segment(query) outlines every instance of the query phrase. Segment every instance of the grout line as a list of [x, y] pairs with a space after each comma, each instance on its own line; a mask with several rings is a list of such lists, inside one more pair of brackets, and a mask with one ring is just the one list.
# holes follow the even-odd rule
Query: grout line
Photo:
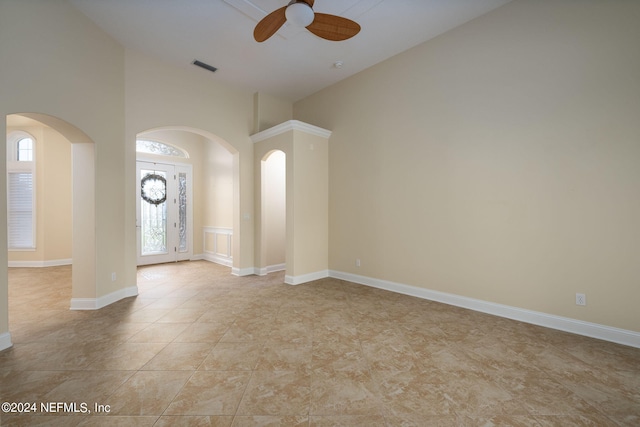
[[[171, 295], [194, 293], [190, 298], [184, 300], [179, 307], [168, 308], [168, 312], [181, 307], [189, 301], [195, 302], [199, 298], [210, 298], [212, 308], [217, 297], [226, 302], [242, 301], [240, 296], [249, 291], [247, 298], [253, 298], [252, 302], [265, 301], [250, 308], [246, 307], [240, 308], [233, 315], [233, 322], [221, 322], [224, 331], [215, 338], [215, 342], [205, 344], [209, 347], [201, 346], [206, 354], [193, 370], [189, 370], [191, 374], [184, 374], [185, 381], [171, 399], [160, 415], [155, 414], [149, 415], [156, 418], [155, 424], [165, 415], [168, 408], [196, 375], [230, 329], [240, 319], [250, 318], [251, 310], [257, 310], [255, 314], [266, 315], [264, 319], [269, 322], [268, 334], [255, 341], [260, 344], [260, 355], [246, 376], [247, 381], [242, 391], [238, 390], [239, 397], [233, 414], [225, 415], [231, 417], [231, 423], [236, 422], [243, 416], [237, 413], [244, 399], [248, 397], [248, 390], [253, 380], [257, 380], [256, 373], [260, 367], [260, 360], [268, 346], [278, 348], [278, 341], [270, 341], [278, 332], [276, 322], [279, 317], [289, 314], [289, 301], [293, 302], [294, 306], [303, 311], [303, 297], [314, 290], [321, 290], [317, 295], [327, 299], [327, 307], [332, 307], [331, 302], [339, 298], [340, 306], [335, 308], [337, 313], [338, 309], [345, 316], [340, 318], [345, 325], [352, 325], [355, 331], [353, 342], [353, 349], [359, 351], [363, 370], [371, 379], [372, 388], [375, 387], [375, 399], [380, 402], [380, 409], [375, 415], [380, 416], [388, 426], [394, 409], [392, 404], [388, 406], [383, 403], [387, 395], [383, 394], [379, 372], [387, 372], [375, 369], [374, 363], [378, 354], [369, 352], [369, 358], [364, 349], [369, 347], [363, 339], [363, 327], [367, 329], [367, 317], [375, 318], [375, 309], [377, 308], [388, 313], [388, 319], [379, 325], [383, 329], [393, 329], [409, 346], [409, 350], [420, 366], [425, 366], [418, 357], [418, 352], [428, 357], [427, 347], [421, 347], [422, 341], [411, 342], [409, 337], [410, 331], [403, 327], [404, 311], [414, 310], [417, 315], [424, 314], [424, 321], [427, 327], [438, 328], [449, 348], [464, 351], [483, 369], [490, 369], [492, 365], [486, 368], [483, 359], [491, 360], [491, 354], [481, 350], [482, 346], [491, 345], [489, 341], [503, 332], [491, 330], [491, 325], [495, 325], [493, 318], [468, 314], [459, 318], [459, 310], [450, 310], [444, 311], [444, 307], [426, 304], [409, 296], [395, 296], [379, 292], [373, 292], [362, 286], [332, 279], [324, 284], [340, 283], [335, 288], [318, 286], [297, 287], [293, 288], [275, 282], [283, 277], [267, 280], [261, 279], [252, 281], [248, 279], [238, 280], [215, 276], [212, 280], [221, 287], [209, 293], [205, 285], [189, 286], [188, 281], [196, 280], [197, 276], [191, 271], [186, 279], [177, 273], [175, 281], [162, 280], [156, 283], [165, 290], [167, 295], [140, 306], [134, 306], [131, 301], [124, 303], [116, 303], [108, 308], [93, 312], [70, 312], [74, 314], [61, 316], [59, 322], [54, 325], [47, 323], [47, 319], [52, 320], [52, 316], [40, 316], [37, 310], [33, 313], [16, 311], [16, 300], [20, 309], [25, 310], [34, 299], [25, 298], [21, 301], [19, 292], [12, 291], [10, 299], [10, 308], [15, 312], [10, 319], [10, 325], [16, 325], [22, 339], [14, 345], [15, 355], [34, 349], [44, 349], [40, 356], [23, 357], [17, 361], [2, 356], [9, 353], [0, 353], [0, 372], [5, 372], [7, 367], [10, 372], [16, 371], [16, 367], [22, 372], [42, 372], [39, 367], [53, 367], [50, 360], [45, 359], [43, 355], [52, 354], [53, 350], [80, 343], [83, 336], [94, 331], [96, 338], [103, 334], [104, 328], [117, 323], [124, 328], [107, 341], [94, 341], [98, 344], [110, 346], [108, 351], [112, 351], [121, 346], [132, 344], [131, 339], [152, 325], [169, 325], [174, 323], [159, 322], [160, 318], [152, 322], [132, 322], [121, 317], [128, 313], [134, 313], [146, 308], [155, 302], [169, 302]], [[581, 397], [593, 386], [603, 393], [607, 392], [611, 400], [618, 398], [625, 403], [623, 394], [628, 392], [623, 384], [618, 384], [618, 388], [609, 387], [605, 389], [604, 378], [615, 379], [622, 369], [630, 376], [640, 372], [633, 369], [632, 361], [640, 361], [640, 353], [630, 353], [635, 350], [621, 349], [617, 346], [591, 340], [587, 338], [568, 335], [564, 338], [557, 332], [546, 332], [536, 329], [536, 334], [529, 334], [517, 328], [517, 324], [510, 320], [503, 319], [499, 321], [500, 328], [515, 324], [514, 329], [509, 329], [510, 335], [498, 342], [510, 347], [511, 343], [519, 343], [526, 339], [531, 338], [538, 353], [544, 351], [549, 352], [536, 359], [536, 352], [522, 350], [518, 353], [524, 359], [528, 359], [533, 376], [537, 372], [541, 375], [540, 380], [549, 384], [558, 383], [559, 395], [564, 396], [568, 392], [593, 408], [593, 417], [600, 416], [613, 422], [621, 422], [621, 415], [617, 412], [603, 408], [595, 398]], [[139, 368], [130, 370], [124, 369], [99, 370], [102, 352], [90, 352], [90, 361], [85, 365], [75, 367], [73, 371], [53, 369], [48, 371], [60, 373], [65, 372], [118, 372], [127, 373], [121, 383], [114, 385], [112, 390], [105, 394], [109, 400], [130, 381], [132, 377], [140, 373], [154, 372], [143, 369], [171, 344], [181, 344], [176, 341], [187, 329], [196, 325], [204, 325], [205, 329], [210, 322], [198, 322], [208, 310], [206, 310], [191, 322], [178, 322], [190, 324], [168, 342], [156, 343], [138, 343], [142, 344], [158, 344], [161, 348]], [[310, 337], [311, 352], [308, 371], [309, 403], [306, 414], [309, 425], [310, 421], [314, 385], [319, 385], [320, 376], [314, 375], [314, 352], [326, 344], [315, 340], [321, 338], [323, 321], [318, 317], [311, 317], [311, 329], [305, 338]], [[572, 391], [572, 378], [564, 380], [560, 369], [565, 365], [574, 367], [577, 371], [583, 365], [594, 370], [594, 382], [588, 382], [589, 375], [584, 377], [586, 392], [578, 394]], [[469, 347], [457, 347], [458, 343], [453, 341], [461, 340], [465, 336], [473, 338], [473, 345]], [[452, 407], [451, 411], [461, 418], [467, 416], [463, 403], [458, 406]], [[473, 331], [480, 330], [484, 336], [481, 347], [476, 341], [481, 335], [463, 330], [464, 326]], [[511, 393], [506, 383], [497, 383], [497, 387]], [[18, 391], [12, 394], [17, 396], [25, 392], [17, 382]], [[325, 414], [317, 414], [314, 416], [330, 416], [334, 411], [327, 409]], [[624, 363], [619, 367], [609, 368], [618, 361], [617, 357]], [[288, 343], [291, 347], [307, 345], [306, 341], [302, 343]], [[50, 391], [65, 383], [65, 380], [59, 380]], [[50, 298], [59, 297], [58, 292], [49, 291]], [[437, 323], [439, 312], [446, 315], [441, 322]], [[78, 349], [78, 353], [70, 352], [74, 357], [83, 355], [83, 351]], [[563, 413], [548, 416], [570, 416], [574, 413]], [[146, 283], [143, 290], [153, 290], [153, 286]], [[369, 309], [363, 309], [363, 304], [375, 303]], [[422, 316], [409, 318], [413, 322], [418, 319], [423, 322]], [[481, 326], [483, 322], [487, 322], [489, 329], [485, 329]], [[136, 324], [147, 324], [138, 331]], [[89, 327], [85, 330], [81, 327], [85, 322]], [[63, 341], [55, 341], [56, 337], [64, 337]], [[549, 418], [550, 421], [558, 421], [562, 418]], [[491, 374], [499, 375], [502, 371], [497, 370]], [[309, 305], [306, 310], [314, 310], [313, 305]], [[166, 372], [170, 370], [159, 369], [155, 372]], [[8, 365], [2, 366], [4, 360], [9, 361]], [[10, 378], [7, 383], [10, 388], [12, 384]], [[335, 414], [335, 416], [347, 416], [347, 414]], [[125, 332], [137, 329], [136, 333]], [[535, 414], [529, 414], [532, 421]], [[71, 334], [77, 329], [78, 335]], [[571, 338], [565, 342], [560, 339]], [[538, 333], [542, 338], [535, 338]], [[594, 353], [596, 348], [601, 353]], [[518, 336], [517, 341], [511, 338]], [[176, 421], [181, 417], [175, 416]], [[264, 294], [261, 290], [268, 290]], [[141, 296], [141, 300], [148, 300]], [[244, 285], [238, 288], [238, 284]], [[260, 292], [251, 293], [256, 290]], [[84, 359], [89, 360], [88, 356]]]

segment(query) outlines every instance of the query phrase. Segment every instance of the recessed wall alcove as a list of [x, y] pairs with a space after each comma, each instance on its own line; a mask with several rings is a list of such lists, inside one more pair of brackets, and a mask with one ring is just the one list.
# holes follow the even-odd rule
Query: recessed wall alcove
[[256, 274], [265, 274], [269, 273], [268, 248], [266, 239], [264, 215], [266, 209], [263, 190], [263, 163], [273, 151], [282, 151], [286, 157], [286, 217], [285, 282], [294, 285], [303, 283], [328, 276], [328, 145], [331, 131], [295, 120], [291, 120], [253, 135], [255, 164], [256, 194], [255, 205], [258, 211], [256, 218]]

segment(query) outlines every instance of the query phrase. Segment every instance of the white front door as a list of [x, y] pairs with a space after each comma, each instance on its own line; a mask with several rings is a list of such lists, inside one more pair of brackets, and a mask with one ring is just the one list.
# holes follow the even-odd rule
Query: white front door
[[138, 253], [137, 260], [138, 265], [155, 264], [189, 259], [192, 253], [191, 232], [191, 167], [187, 165], [166, 164], [137, 161], [137, 216], [136, 220], [137, 228]]

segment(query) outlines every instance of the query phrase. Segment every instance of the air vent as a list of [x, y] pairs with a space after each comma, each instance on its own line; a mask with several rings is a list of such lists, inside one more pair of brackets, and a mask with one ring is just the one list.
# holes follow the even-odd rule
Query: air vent
[[195, 65], [205, 69], [212, 72], [216, 72], [217, 70], [217, 68], [205, 63], [198, 60], [194, 60], [193, 63]]

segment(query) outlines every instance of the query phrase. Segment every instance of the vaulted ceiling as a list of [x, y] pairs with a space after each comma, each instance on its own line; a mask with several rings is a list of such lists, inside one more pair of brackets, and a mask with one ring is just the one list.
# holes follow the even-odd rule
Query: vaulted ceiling
[[[342, 16], [358, 22], [362, 28], [359, 34], [349, 40], [337, 42], [323, 40], [306, 30], [287, 23], [273, 37], [260, 44], [253, 39], [253, 30], [258, 21], [272, 11], [286, 5], [288, 0], [69, 0], [73, 5], [124, 46], [138, 52], [184, 67], [196, 67], [191, 63], [196, 59], [218, 68], [210, 77], [220, 82], [254, 92], [264, 92], [293, 102], [300, 99], [492, 10], [510, 0], [315, 0], [314, 11]], [[203, 74], [210, 71], [199, 69]]]

